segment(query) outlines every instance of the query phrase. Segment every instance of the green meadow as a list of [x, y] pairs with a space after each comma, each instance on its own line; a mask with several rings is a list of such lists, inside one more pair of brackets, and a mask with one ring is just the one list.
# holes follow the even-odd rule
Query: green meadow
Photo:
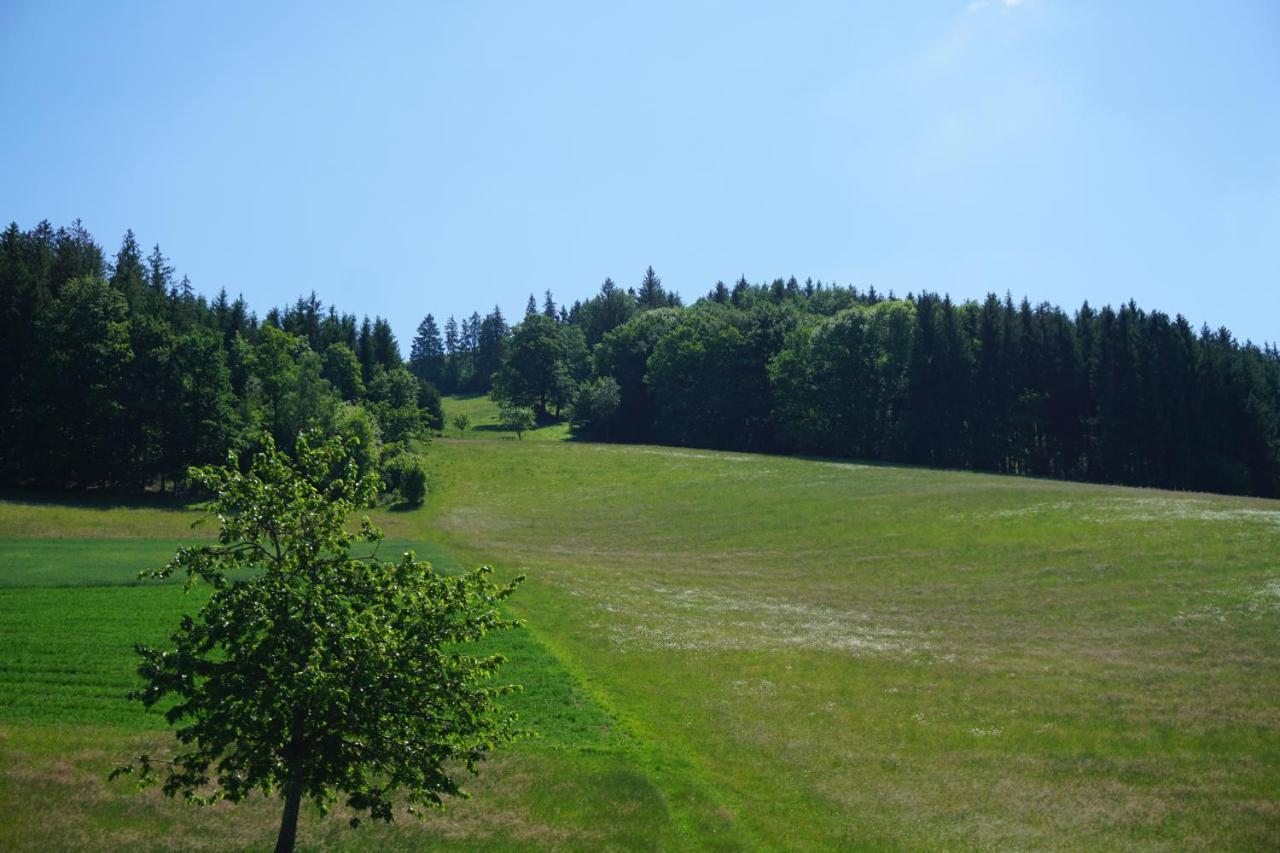
[[[445, 420], [443, 432], [445, 436], [452, 438], [542, 441], [563, 441], [569, 438], [568, 424], [563, 422], [542, 425], [526, 432], [521, 439], [502, 422], [499, 406], [486, 394], [445, 397], [442, 404]], [[453, 417], [464, 415], [470, 420], [467, 429], [461, 432], [453, 425]]]
[[[451, 426], [428, 452], [432, 491], [423, 509], [376, 513], [387, 535], [384, 554], [412, 548], [447, 572], [484, 561], [503, 576], [529, 575], [510, 606], [528, 627], [494, 639], [511, 658], [503, 677], [526, 686], [512, 701], [536, 736], [498, 753], [469, 785], [474, 797], [426, 818], [351, 831], [340, 817], [304, 811], [299, 840], [307, 849], [1276, 849], [1280, 834], [1280, 502], [817, 460], [557, 441], [505, 441], [486, 425], [479, 401], [448, 398], [445, 415], [469, 405], [474, 429], [460, 442]], [[160, 643], [181, 612], [200, 606], [201, 591], [135, 580], [137, 570], [161, 564], [179, 542], [212, 534], [190, 525], [196, 509], [160, 503], [58, 502], [9, 493], [0, 504], [0, 841], [3, 849], [259, 849], [271, 843], [280, 813], [275, 800], [198, 810], [105, 778], [112, 765], [142, 748], [162, 749], [168, 736], [162, 720], [121, 699], [132, 683], [133, 642]]]

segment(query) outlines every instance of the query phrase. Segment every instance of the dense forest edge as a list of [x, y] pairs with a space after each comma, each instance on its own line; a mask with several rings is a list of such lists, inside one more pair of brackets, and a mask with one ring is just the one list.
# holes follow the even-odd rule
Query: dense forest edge
[[524, 317], [510, 325], [499, 309], [439, 323], [430, 313], [421, 321], [406, 361], [386, 320], [341, 313], [310, 295], [258, 318], [242, 298], [199, 296], [156, 246], [146, 257], [130, 231], [111, 260], [79, 223], [55, 229], [47, 221], [26, 232], [12, 223], [0, 237], [0, 481], [9, 486], [135, 491], [183, 489], [187, 467], [250, 452], [266, 432], [285, 448], [306, 427], [360, 437], [366, 464], [381, 466], [392, 487], [417, 494], [422, 474], [411, 448], [444, 425], [440, 394], [491, 394], [517, 421], [569, 419], [577, 436], [594, 440], [832, 456], [1143, 486], [1280, 497], [1280, 351], [1135, 305], [1064, 310], [1007, 296], [959, 303], [933, 292], [896, 296], [810, 280], [722, 283], [688, 307], [649, 269], [637, 287], [623, 289], [607, 278], [595, 296], [566, 305], [530, 296]]

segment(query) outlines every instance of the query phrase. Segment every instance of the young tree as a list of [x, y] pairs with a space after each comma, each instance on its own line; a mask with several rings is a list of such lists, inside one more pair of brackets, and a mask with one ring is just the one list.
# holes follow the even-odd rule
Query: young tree
[[456, 414], [451, 420], [451, 424], [458, 430], [460, 439], [465, 434], [466, 430], [470, 427], [471, 421], [469, 416], [465, 414]]
[[500, 617], [499, 608], [521, 579], [495, 586], [486, 566], [456, 577], [443, 577], [408, 551], [395, 563], [351, 553], [353, 543], [378, 543], [383, 536], [365, 517], [357, 534], [346, 529], [347, 516], [375, 499], [378, 477], [362, 477], [347, 445], [335, 439], [313, 447], [307, 435], [298, 440], [296, 462], [277, 450], [268, 435], [246, 474], [233, 464], [192, 470], [192, 477], [216, 495], [209, 508], [222, 522], [217, 544], [181, 548], [165, 568], [145, 574], [158, 579], [185, 573], [188, 586], [203, 580], [214, 589], [197, 617], [185, 617], [171, 638], [177, 647], [167, 652], [139, 645], [144, 686], [131, 695], [148, 707], [174, 700], [166, 715], [182, 746], [172, 759], [162, 762], [144, 754], [111, 775], [140, 771], [143, 782], [163, 782], [163, 793], [198, 802], [241, 801], [254, 790], [282, 795], [285, 802], [276, 851], [293, 849], [300, 803], [307, 796], [325, 811], [341, 796], [356, 814], [391, 822], [394, 802], [439, 807], [443, 795], [462, 795], [453, 773], [459, 765], [472, 771], [491, 749], [518, 736], [514, 714], [500, 709], [494, 699], [517, 688], [488, 684], [503, 661], [500, 655], [472, 656], [463, 644], [519, 623]]
[[500, 409], [500, 418], [503, 424], [510, 430], [516, 433], [518, 439], [522, 440], [524, 433], [534, 428], [536, 421], [534, 414], [529, 408], [517, 406], [505, 406]]

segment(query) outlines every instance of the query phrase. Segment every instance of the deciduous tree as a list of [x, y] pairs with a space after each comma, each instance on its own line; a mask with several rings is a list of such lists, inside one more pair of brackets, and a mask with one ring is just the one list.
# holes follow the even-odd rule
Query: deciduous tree
[[514, 714], [499, 707], [497, 697], [516, 688], [491, 682], [503, 661], [500, 655], [471, 653], [466, 643], [519, 624], [500, 615], [501, 605], [521, 579], [494, 585], [486, 567], [448, 578], [407, 552], [395, 563], [351, 552], [356, 543], [377, 544], [382, 535], [365, 517], [357, 533], [349, 532], [347, 517], [377, 496], [377, 476], [362, 476], [349, 447], [337, 439], [314, 446], [306, 435], [298, 440], [296, 462], [277, 450], [268, 435], [246, 474], [233, 464], [194, 470], [193, 478], [216, 495], [209, 508], [222, 523], [217, 543], [183, 548], [152, 578], [186, 575], [188, 586], [206, 582], [213, 590], [197, 617], [184, 616], [165, 651], [140, 645], [142, 688], [131, 695], [146, 706], [167, 705], [166, 720], [177, 729], [178, 752], [166, 760], [144, 754], [111, 775], [138, 772], [144, 782], [159, 782], [165, 794], [203, 803], [242, 800], [254, 791], [283, 796], [284, 807], [276, 851], [293, 849], [300, 805], [305, 797], [327, 811], [340, 797], [355, 815], [391, 822], [395, 803], [438, 807], [446, 796], [463, 794], [455, 775], [460, 767], [472, 771], [491, 750], [519, 735]]

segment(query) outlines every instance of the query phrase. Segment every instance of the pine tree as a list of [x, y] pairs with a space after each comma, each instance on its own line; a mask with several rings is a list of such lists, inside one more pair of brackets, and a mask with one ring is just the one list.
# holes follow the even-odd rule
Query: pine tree
[[147, 261], [148, 272], [147, 276], [149, 289], [154, 298], [162, 298], [168, 294], [172, 280], [174, 268], [168, 261], [161, 251], [159, 244], [155, 244], [152, 252]]
[[636, 300], [641, 310], [663, 307], [667, 305], [667, 299], [662, 287], [661, 281], [655, 273], [653, 267], [649, 265], [636, 295]]
[[142, 311], [146, 290], [147, 273], [144, 267], [140, 248], [133, 232], [130, 228], [126, 233], [114, 260], [110, 282], [113, 287], [125, 297], [131, 311]]
[[439, 329], [432, 314], [427, 314], [419, 326], [411, 347], [410, 370], [419, 379], [439, 386], [443, 377], [444, 369], [445, 352]]
[[389, 370], [401, 366], [402, 358], [398, 344], [388, 321], [381, 317], [376, 317], [373, 325], [372, 336], [372, 344], [373, 356], [376, 363]]
[[453, 315], [450, 315], [445, 325], [445, 336], [444, 343], [447, 354], [451, 356], [457, 354], [460, 350], [461, 346], [458, 325]]

